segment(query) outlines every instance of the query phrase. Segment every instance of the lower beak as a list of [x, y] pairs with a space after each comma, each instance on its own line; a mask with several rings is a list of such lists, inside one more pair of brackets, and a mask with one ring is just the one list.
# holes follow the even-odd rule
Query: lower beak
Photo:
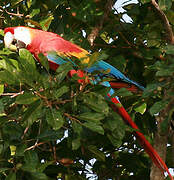
[[13, 51], [17, 51], [17, 47], [15, 45], [11, 44], [8, 48]]

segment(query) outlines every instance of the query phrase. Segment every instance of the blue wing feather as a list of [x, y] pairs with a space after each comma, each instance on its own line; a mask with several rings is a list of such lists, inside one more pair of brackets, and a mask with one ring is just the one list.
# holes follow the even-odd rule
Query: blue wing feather
[[[135, 82], [136, 81], [131, 80], [128, 78], [122, 73], [117, 69], [111, 65], [104, 61], [100, 60], [101, 61], [97, 61], [92, 67], [86, 69], [87, 72], [92, 73], [93, 71], [97, 71], [104, 70], [104, 71], [109, 69], [110, 70], [109, 75], [121, 80], [125, 82], [130, 83], [135, 85], [141, 89], [144, 90], [144, 87]], [[76, 65], [71, 59], [67, 58], [66, 59], [61, 57], [58, 55], [54, 53], [48, 53], [47, 58], [48, 58], [50, 62], [51, 61], [59, 65], [66, 63], [68, 62], [66, 61], [70, 61], [75, 67]]]

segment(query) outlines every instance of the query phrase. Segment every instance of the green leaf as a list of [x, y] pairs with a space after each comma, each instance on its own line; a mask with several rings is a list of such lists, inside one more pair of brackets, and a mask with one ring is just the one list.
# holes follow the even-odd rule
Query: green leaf
[[103, 97], [94, 93], [87, 93], [89, 94], [84, 95], [86, 94], [82, 95], [84, 96], [83, 100], [84, 104], [85, 104], [90, 108], [95, 111], [99, 113], [108, 114], [109, 110], [108, 104], [105, 102]]
[[91, 122], [85, 122], [87, 123], [83, 123], [83, 125], [91, 130], [100, 134], [104, 135], [104, 130], [102, 126], [98, 124]]
[[[125, 88], [122, 88], [118, 90], [117, 89], [116, 93], [113, 94], [116, 94], [117, 96], [124, 97], [125, 97], [133, 95], [132, 93]], [[112, 96], [114, 97], [115, 95]]]
[[166, 69], [164, 70], [164, 69], [156, 72], [156, 76], [162, 77], [166, 76], [170, 76], [174, 73], [171, 71]]
[[113, 57], [112, 58], [112, 65], [122, 72], [124, 72], [126, 67], [126, 60], [124, 56], [120, 55], [117, 56]]
[[1, 28], [0, 30], [0, 35], [3, 36], [4, 36], [4, 32]]
[[80, 147], [81, 143], [80, 138], [76, 138], [78, 139], [74, 139], [72, 142], [72, 150], [76, 150]]
[[174, 45], [170, 45], [170, 44], [166, 46], [165, 45], [164, 49], [167, 55], [168, 54], [174, 54]]
[[26, 151], [24, 154], [24, 159], [25, 163], [22, 167], [23, 170], [26, 171], [31, 172], [35, 172], [36, 170], [37, 164], [38, 166], [38, 161], [39, 161], [37, 153], [34, 151]]
[[13, 73], [14, 74], [18, 71], [19, 67], [18, 65], [18, 61], [10, 58], [3, 57], [1, 61], [0, 62], [0, 67], [8, 71], [9, 72]]
[[0, 100], [0, 116], [4, 114], [4, 105], [2, 100]]
[[105, 128], [107, 128], [107, 136], [112, 144], [116, 147], [117, 147], [121, 146], [122, 142], [123, 137], [124, 139], [126, 128], [127, 130], [127, 125], [124, 123], [122, 119], [118, 113], [114, 112], [112, 112], [112, 117], [109, 116], [107, 119], [106, 123], [104, 125]]
[[0, 71], [0, 81], [5, 83], [12, 84], [10, 85], [14, 84], [18, 84], [19, 82], [15, 75], [16, 74], [13, 74], [9, 72], [6, 70], [2, 71]]
[[36, 9], [32, 9], [32, 13], [31, 11], [30, 16], [31, 18], [34, 17], [34, 16], [39, 14], [40, 13], [40, 9], [38, 8]]
[[32, 114], [36, 112], [41, 104], [41, 101], [39, 100], [36, 101], [30, 104], [30, 106], [28, 108], [25, 112], [23, 117], [23, 121], [25, 121], [29, 119], [32, 115]]
[[14, 172], [10, 172], [10, 173], [6, 178], [5, 180], [16, 180], [16, 173]]
[[79, 136], [81, 134], [83, 129], [82, 130], [82, 125], [80, 125], [80, 124], [73, 121], [72, 127], [75, 133], [77, 133]]
[[3, 94], [4, 90], [4, 84], [0, 84], [0, 96]]
[[46, 119], [49, 125], [51, 125], [51, 127], [55, 130], [56, 130], [60, 129], [63, 125], [64, 124], [64, 120], [60, 111], [54, 109], [50, 109], [47, 111], [46, 118]]
[[27, 0], [27, 4], [28, 8], [30, 8], [32, 4], [32, 0]]
[[38, 56], [40, 60], [40, 62], [44, 68], [48, 71], [49, 71], [49, 63], [47, 57], [46, 57], [42, 54], [40, 53]]
[[125, 124], [120, 116], [121, 115], [117, 115], [119, 114], [115, 112], [112, 112], [113, 117], [108, 116], [107, 120], [104, 125], [104, 127], [110, 130], [110, 131], [119, 130], [121, 127], [121, 130], [126, 129], [124, 128]]
[[24, 160], [26, 164], [31, 164], [29, 165], [36, 166], [37, 165], [39, 160], [38, 157], [37, 153], [34, 151], [26, 151], [24, 154]]
[[46, 31], [48, 30], [51, 23], [54, 18], [52, 15], [50, 15], [44, 19], [40, 22], [40, 24], [43, 30]]
[[90, 57], [90, 60], [88, 64], [88, 67], [90, 67], [97, 61], [99, 56], [100, 56], [100, 53], [98, 52], [93, 53]]
[[25, 94], [20, 94], [22, 95], [17, 96], [16, 101], [17, 104], [30, 104], [34, 102], [39, 99], [39, 97], [31, 93], [23, 93]]
[[56, 71], [57, 73], [56, 78], [59, 84], [60, 83], [64, 80], [64, 79], [70, 70], [72, 70], [72, 66], [70, 62], [63, 64], [59, 66], [59, 67]]
[[0, 173], [6, 173], [4, 172], [10, 169], [11, 168], [0, 168]]
[[69, 91], [69, 87], [64, 85], [64, 86], [61, 87], [54, 92], [54, 96], [58, 99], [60, 97], [64, 94], [68, 92]]
[[14, 6], [18, 4], [24, 0], [14, 0], [16, 1], [12, 1], [12, 6]]
[[93, 156], [97, 159], [101, 161], [105, 161], [105, 155], [102, 151], [98, 150], [96, 146], [90, 145], [89, 147], [88, 145], [88, 150], [93, 153]]
[[158, 3], [160, 7], [160, 9], [166, 11], [164, 10], [169, 10], [171, 8], [172, 4], [172, 0], [159, 0]]
[[141, 1], [143, 4], [151, 2], [151, 0], [141, 0]]
[[14, 156], [16, 153], [16, 146], [11, 145], [10, 147], [11, 155], [12, 156]]
[[51, 141], [59, 139], [63, 137], [64, 133], [63, 131], [57, 130], [59, 131], [50, 130], [46, 129], [46, 130], [41, 133], [41, 134], [36, 137], [37, 139], [41, 139], [43, 141]]
[[163, 109], [164, 109], [167, 104], [168, 104], [168, 101], [166, 100], [161, 100], [163, 101], [159, 101], [154, 104], [153, 105], [150, 109], [150, 114], [153, 115], [157, 114], [158, 113]]
[[41, 164], [37, 167], [37, 171], [39, 172], [43, 172], [48, 166], [54, 164], [54, 161], [47, 161], [49, 162], [45, 162]]
[[135, 111], [140, 113], [143, 114], [144, 114], [144, 113], [146, 110], [147, 104], [146, 103], [142, 103], [142, 104], [134, 108]]
[[14, 143], [19, 142], [21, 141], [21, 137], [23, 134], [23, 130], [21, 126], [15, 122], [11, 121], [12, 122], [9, 122], [5, 124], [4, 125], [2, 129], [2, 132], [4, 140], [9, 141]]
[[96, 123], [105, 118], [104, 114], [100, 113], [84, 112], [86, 113], [83, 113], [77, 116], [77, 118], [78, 118], [82, 120], [95, 122]]
[[157, 88], [163, 86], [163, 84], [161, 83], [155, 83], [151, 84], [148, 84], [144, 91], [143, 90], [143, 94], [142, 97], [145, 98], [153, 95], [155, 90], [157, 90]]
[[111, 134], [107, 134], [107, 136], [110, 141], [113, 145], [113, 146], [117, 147], [121, 146], [122, 142], [123, 135], [124, 134], [121, 134], [122, 136], [119, 136], [120, 134], [119, 132], [116, 132], [116, 130]]
[[16, 154], [14, 155], [19, 156], [24, 156], [25, 149], [27, 149], [27, 145], [22, 143], [23, 144], [18, 145], [16, 148]]
[[39, 172], [31, 172], [31, 176], [33, 180], [49, 180], [47, 176], [43, 173]]
[[31, 72], [35, 70], [36, 68], [35, 61], [32, 55], [28, 50], [24, 49], [20, 49], [19, 52], [20, 59], [22, 63], [23, 66], [27, 72]]
[[[166, 12], [166, 15], [168, 19], [171, 24], [174, 24], [174, 13], [172, 9], [172, 8]], [[171, 44], [171, 46], [172, 46], [172, 45]], [[172, 49], [172, 51], [173, 51], [173, 50]]]

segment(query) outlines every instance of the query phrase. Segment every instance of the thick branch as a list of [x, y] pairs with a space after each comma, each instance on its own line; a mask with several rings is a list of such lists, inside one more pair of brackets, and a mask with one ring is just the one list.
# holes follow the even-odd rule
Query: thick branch
[[164, 13], [160, 8], [157, 2], [155, 1], [157, 0], [152, 0], [152, 4], [155, 8], [159, 14], [160, 17], [163, 22], [164, 26], [166, 30], [166, 41], [171, 44], [174, 44], [174, 37], [172, 29], [170, 24], [169, 21]]
[[[167, 144], [166, 146], [167, 139], [167, 135], [161, 136], [159, 132], [160, 127], [160, 123], [159, 122], [158, 131], [155, 135], [154, 142], [154, 149], [158, 152], [159, 156], [163, 159], [164, 163], [166, 159], [166, 152]], [[153, 163], [151, 169], [150, 176], [150, 180], [164, 180], [164, 173], [161, 172], [157, 166]]]
[[[168, 139], [168, 135], [170, 132], [170, 127], [169, 129], [170, 123], [169, 121], [168, 125], [168, 128], [165, 133], [161, 131], [161, 125], [164, 121], [169, 115], [170, 110], [173, 108], [174, 104], [174, 98], [172, 98], [167, 106], [161, 111], [159, 116], [156, 117], [156, 120], [158, 124], [157, 127], [157, 131], [155, 135], [154, 142], [154, 147], [155, 149], [163, 160], [165, 163], [166, 157], [167, 143]], [[164, 180], [164, 174], [160, 171], [158, 167], [157, 167], [153, 164], [151, 168], [150, 179], [151, 180]], [[166, 92], [164, 98], [168, 99], [168, 94], [171, 94], [168, 92]]]
[[[158, 123], [157, 130], [154, 140], [154, 146], [156, 150], [163, 160], [165, 161], [166, 157], [167, 141], [168, 140], [169, 128], [165, 135], [162, 135], [161, 133], [161, 129], [160, 127], [162, 123], [168, 115], [172, 107], [174, 106], [173, 100], [172, 98], [170, 102], [168, 105], [160, 114], [157, 118], [156, 117]], [[152, 5], [154, 6], [158, 13], [164, 25], [164, 27], [166, 31], [166, 41], [170, 44], [174, 44], [174, 37], [172, 29], [170, 24], [166, 16], [162, 10], [160, 8], [156, 0], [152, 0]], [[164, 180], [164, 176], [154, 164], [153, 164], [151, 168], [151, 172], [150, 177], [151, 180]], [[167, 98], [167, 94], [168, 94], [166, 91], [164, 98]]]

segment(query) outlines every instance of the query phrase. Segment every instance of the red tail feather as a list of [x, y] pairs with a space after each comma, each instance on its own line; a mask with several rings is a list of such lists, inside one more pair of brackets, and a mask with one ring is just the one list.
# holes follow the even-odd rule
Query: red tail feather
[[131, 84], [124, 82], [118, 82], [113, 81], [109, 82], [112, 88], [115, 89], [125, 88], [130, 91], [133, 92], [138, 92], [139, 90], [139, 88], [132, 84]]
[[[151, 158], [152, 160], [161, 171], [164, 172], [166, 171], [168, 174], [171, 180], [173, 180], [173, 178], [170, 173], [168, 169], [168, 168], [165, 163], [158, 154], [152, 146], [146, 139], [142, 133], [138, 131], [135, 131], [135, 135], [137, 139], [139, 139], [140, 144], [142, 145], [144, 149], [148, 154]], [[116, 105], [112, 106], [113, 110], [117, 110], [118, 114], [119, 113], [126, 123], [127, 123], [133, 128], [138, 130], [138, 128], [136, 124], [133, 121], [127, 112], [118, 100], [114, 97], [115, 98], [111, 98], [111, 101]], [[109, 93], [108, 96], [110, 97]], [[119, 103], [119, 107], [118, 105]]]

